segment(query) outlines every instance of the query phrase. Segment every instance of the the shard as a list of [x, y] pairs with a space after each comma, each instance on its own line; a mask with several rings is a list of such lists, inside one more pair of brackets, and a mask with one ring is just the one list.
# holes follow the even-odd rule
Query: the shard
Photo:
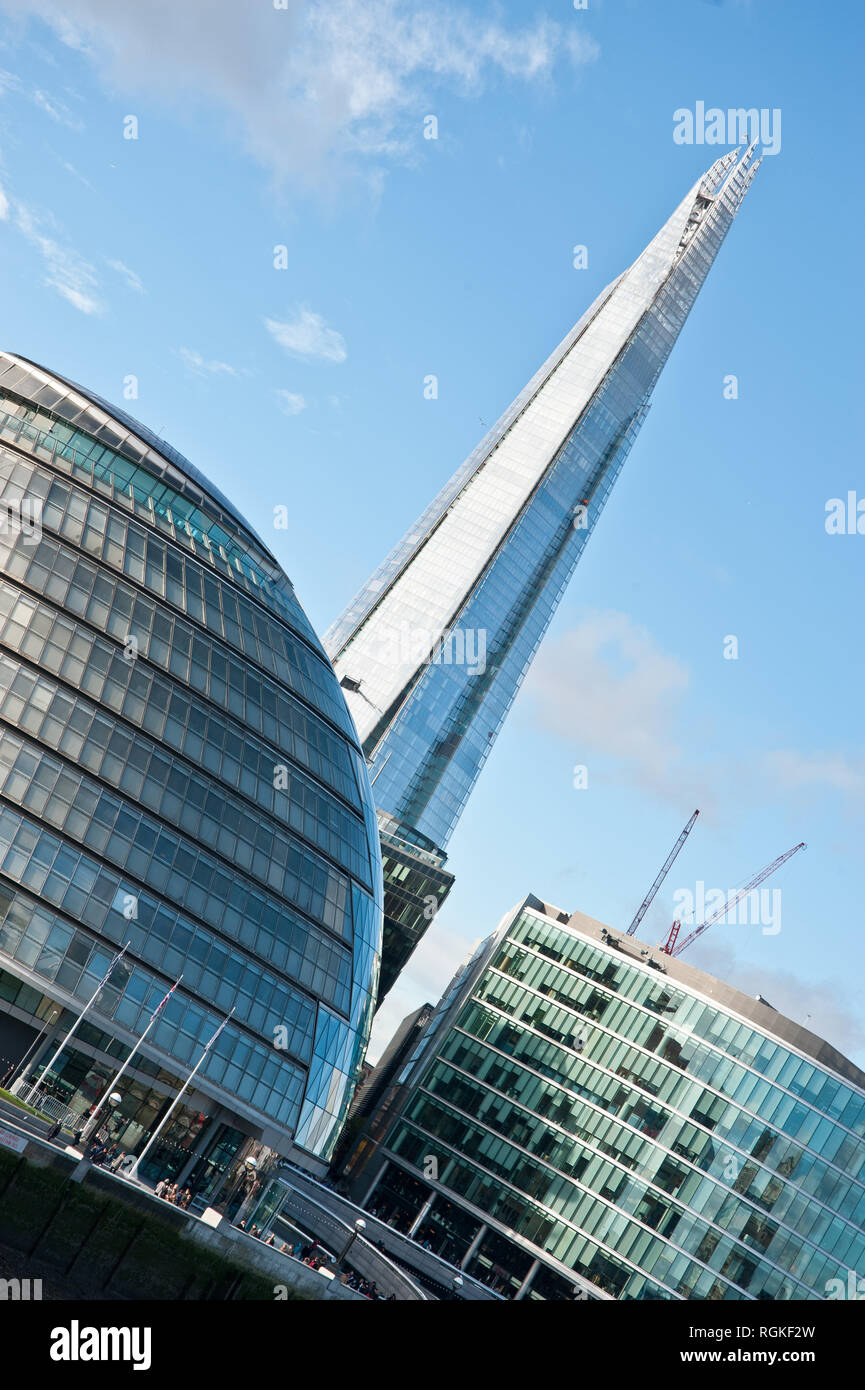
[[382, 838], [385, 874], [385, 936], [380, 999], [387, 992], [453, 881], [444, 866], [447, 844], [553, 614], [646, 416], [654, 387], [760, 162], [753, 146], [725, 154], [697, 181], [638, 259], [603, 291], [324, 637], [369, 761]]

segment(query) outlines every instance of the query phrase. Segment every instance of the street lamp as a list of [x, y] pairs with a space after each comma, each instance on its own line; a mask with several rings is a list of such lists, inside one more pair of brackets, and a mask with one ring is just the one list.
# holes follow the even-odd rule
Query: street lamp
[[364, 1219], [359, 1217], [354, 1221], [354, 1229], [350, 1235], [342, 1251], [335, 1261], [335, 1272], [337, 1272], [342, 1264], [355, 1241], [363, 1232], [366, 1228], [366, 1223]]
[[245, 1185], [246, 1189], [241, 1199], [240, 1205], [234, 1219], [233, 1224], [239, 1225], [240, 1221], [244, 1219], [249, 1206], [250, 1200], [257, 1188], [256, 1177], [258, 1166], [258, 1160], [250, 1154], [244, 1159], [226, 1206], [226, 1213], [230, 1212], [231, 1204], [241, 1185]]
[[110, 1094], [108, 1099], [108, 1103], [111, 1108], [109, 1123], [109, 1128], [115, 1122], [117, 1109], [122, 1102], [123, 1097], [120, 1092], [115, 1091]]
[[117, 1091], [112, 1091], [111, 1093], [103, 1097], [93, 1109], [80, 1134], [80, 1142], [85, 1146], [98, 1127], [99, 1114], [105, 1104], [111, 1108], [108, 1123], [108, 1129], [109, 1135], [117, 1108], [122, 1102], [123, 1096]]

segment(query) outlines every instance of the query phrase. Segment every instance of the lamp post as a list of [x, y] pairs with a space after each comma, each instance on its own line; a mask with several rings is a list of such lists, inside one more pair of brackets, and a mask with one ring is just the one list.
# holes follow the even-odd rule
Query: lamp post
[[[183, 977], [181, 973], [175, 983], [162, 999], [154, 1011], [144, 1031], [109, 1084], [109, 1087], [117, 1084], [123, 1076], [136, 1054], [159, 1017], [163, 1008], [178, 987]], [[118, 1093], [113, 1091], [109, 1097], [108, 1088], [93, 1110], [81, 1133], [82, 1142], [86, 1142], [95, 1125], [100, 1111], [107, 1100], [114, 1104], [120, 1104], [121, 1096], [116, 1103], [112, 1097]]]
[[258, 1164], [257, 1159], [251, 1155], [247, 1155], [226, 1205], [226, 1212], [230, 1212], [231, 1203], [240, 1185], [244, 1183], [246, 1190], [232, 1224], [237, 1226], [244, 1219], [252, 1197], [255, 1193], [258, 1185], [256, 1179]]
[[366, 1223], [364, 1219], [359, 1217], [355, 1220], [354, 1229], [349, 1236], [341, 1252], [335, 1261], [334, 1272], [337, 1274], [343, 1262], [347, 1256], [352, 1246], [358, 1237], [366, 1228]]
[[108, 1103], [110, 1107], [110, 1114], [108, 1122], [109, 1136], [116, 1119], [117, 1111], [123, 1099], [121, 1093], [117, 1091], [113, 1091], [108, 1098]]

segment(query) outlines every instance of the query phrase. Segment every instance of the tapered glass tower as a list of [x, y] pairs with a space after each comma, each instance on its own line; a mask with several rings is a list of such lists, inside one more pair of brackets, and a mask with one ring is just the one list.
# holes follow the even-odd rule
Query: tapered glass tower
[[[447, 878], [443, 852], [647, 412], [653, 388], [759, 165], [753, 146], [724, 155], [698, 180], [638, 259], [601, 294], [353, 601], [323, 640], [345, 691], [370, 767], [383, 835], [386, 900], [382, 993], [387, 989], [420, 938], [443, 893], [440, 881], [423, 882], [424, 865]], [[401, 884], [416, 883], [410, 908]]]

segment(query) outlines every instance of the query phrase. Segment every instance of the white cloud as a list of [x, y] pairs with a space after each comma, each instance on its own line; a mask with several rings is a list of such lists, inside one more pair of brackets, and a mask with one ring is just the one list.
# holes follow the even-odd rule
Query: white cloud
[[765, 771], [782, 791], [822, 788], [838, 791], [849, 797], [861, 799], [865, 793], [865, 756], [848, 756], [842, 753], [817, 751], [804, 754], [795, 750], [777, 750], [765, 755]]
[[139, 293], [144, 293], [144, 287], [140, 277], [120, 260], [110, 260], [106, 263], [114, 270], [125, 279], [129, 287]]
[[292, 416], [300, 414], [306, 407], [306, 400], [302, 394], [296, 393], [283, 389], [277, 389], [276, 394], [281, 407], [285, 414]]
[[592, 755], [613, 760], [638, 782], [680, 800], [684, 793], [682, 753], [674, 738], [678, 702], [690, 683], [688, 670], [679, 660], [662, 652], [645, 629], [636, 626], [626, 614], [615, 612], [592, 612], [574, 629], [543, 645], [526, 680], [526, 691], [535, 704], [540, 725], [571, 741], [577, 761], [587, 764]]
[[4, 69], [0, 69], [0, 97], [8, 91], [19, 91], [21, 87], [20, 79], [14, 74]]
[[0, 187], [0, 220], [7, 220], [9, 215], [10, 207], [10, 202], [1, 184]]
[[570, 23], [558, 24], [540, 16], [515, 27], [462, 0], [287, 0], [284, 10], [267, 3], [239, 8], [235, 0], [152, 0], [138, 6], [107, 0], [1, 0], [6, 11], [47, 21], [63, 42], [86, 53], [111, 84], [125, 92], [163, 93], [175, 101], [201, 96], [222, 105], [240, 125], [255, 157], [278, 173], [317, 182], [341, 165], [355, 168], [369, 159], [391, 159], [417, 147], [421, 108], [445, 86], [476, 95], [491, 78], [536, 82], [547, 80], [559, 64], [577, 68], [596, 59], [598, 46]]
[[35, 89], [32, 94], [32, 98], [36, 105], [57, 122], [77, 132], [82, 131], [84, 127], [82, 122], [70, 112], [69, 108], [62, 101], [40, 89]]
[[16, 225], [28, 241], [38, 249], [46, 264], [45, 284], [54, 289], [78, 310], [88, 315], [101, 314], [105, 306], [97, 296], [99, 283], [95, 268], [71, 247], [64, 246], [43, 232], [41, 222], [31, 210], [19, 203], [16, 207]]
[[302, 308], [292, 320], [282, 321], [266, 318], [265, 324], [275, 341], [289, 353], [297, 357], [307, 359], [317, 359], [340, 363], [347, 359], [347, 350], [345, 341], [341, 334], [328, 326], [321, 315]]
[[241, 376], [241, 372], [231, 364], [218, 360], [206, 359], [198, 352], [182, 346], [177, 352], [186, 367], [195, 374], [200, 376], [213, 375], [225, 375], [235, 377]]
[[436, 1004], [459, 967], [471, 953], [478, 939], [476, 926], [469, 937], [434, 920], [376, 1014], [369, 1050], [371, 1062], [379, 1056], [404, 1017], [425, 1002]]
[[590, 611], [577, 628], [543, 644], [526, 680], [527, 702], [538, 725], [567, 740], [575, 763], [586, 764], [592, 777], [626, 782], [684, 808], [689, 801], [701, 807], [704, 823], [711, 822], [723, 806], [734, 803], [750, 811], [783, 804], [793, 809], [797, 795], [807, 799], [820, 790], [837, 797], [844, 813], [856, 817], [865, 807], [865, 753], [834, 751], [742, 749], [723, 757], [706, 753], [705, 729], [700, 741], [688, 727], [686, 697], [690, 687], [690, 672], [678, 658], [662, 651], [645, 629], [637, 627], [625, 613]]
[[62, 166], [64, 170], [77, 179], [88, 188], [94, 187], [89, 180], [70, 162], [61, 160]]
[[759, 992], [778, 1011], [829, 1042], [850, 1059], [865, 1065], [865, 1024], [848, 987], [839, 979], [799, 978], [788, 970], [771, 968], [763, 964], [751, 964], [738, 958], [736, 947], [716, 935], [726, 929], [719, 924], [710, 935], [694, 945], [683, 960], [754, 997]]

